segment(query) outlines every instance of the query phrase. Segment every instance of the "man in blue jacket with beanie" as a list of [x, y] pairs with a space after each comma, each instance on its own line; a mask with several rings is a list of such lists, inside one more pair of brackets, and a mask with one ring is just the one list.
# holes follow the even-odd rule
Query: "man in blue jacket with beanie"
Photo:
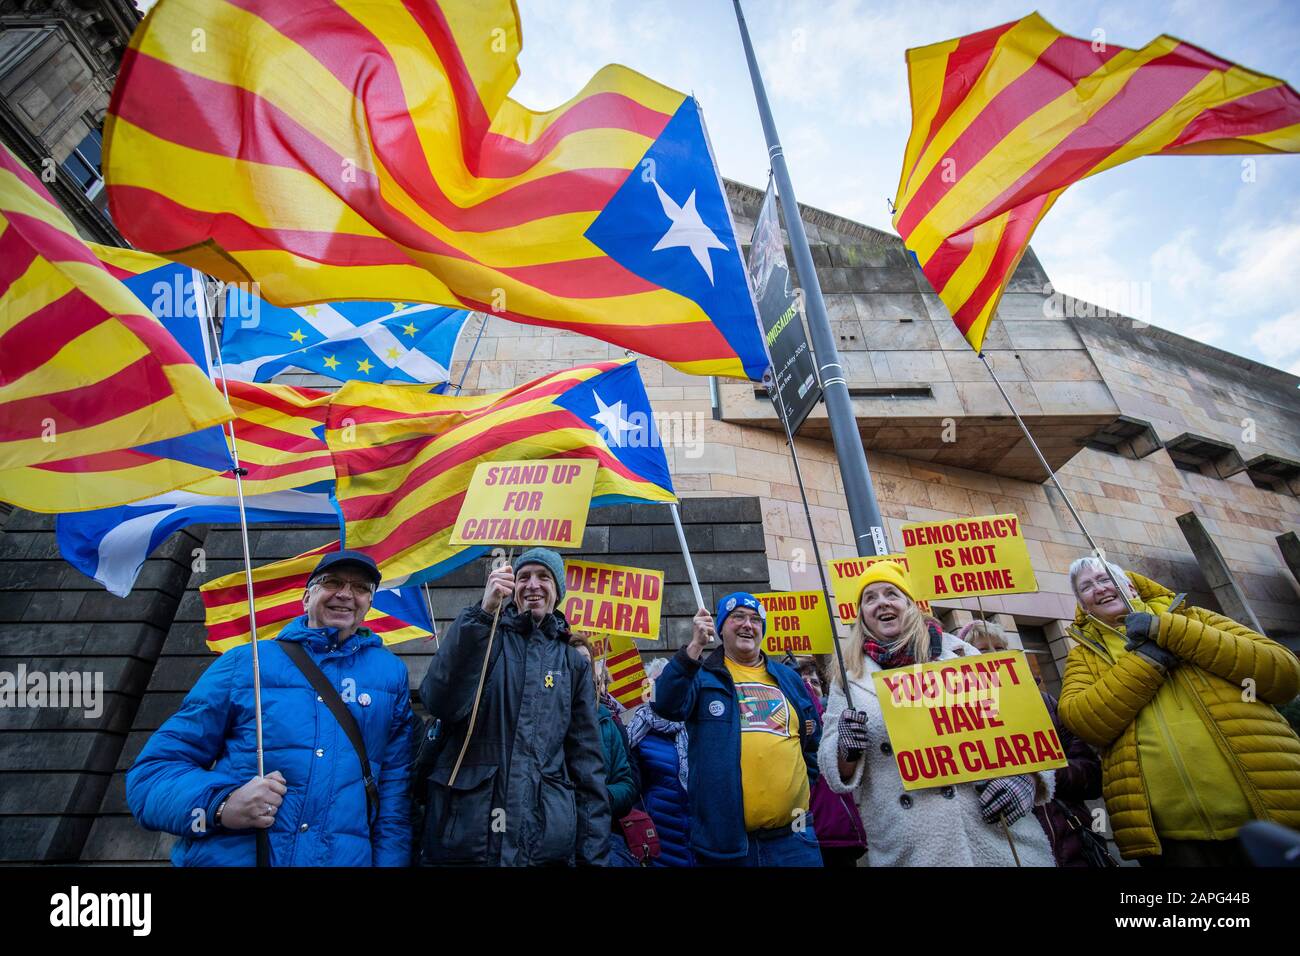
[[766, 623], [766, 610], [754, 595], [740, 591], [722, 598], [716, 611], [722, 646], [705, 656], [704, 649], [714, 635], [714, 618], [703, 608], [695, 615], [692, 641], [678, 651], [655, 682], [651, 708], [664, 719], [686, 722], [688, 736], [688, 792], [691, 814], [691, 844], [698, 865], [781, 866], [822, 866], [821, 858], [808, 809], [811, 784], [816, 778], [821, 725], [803, 681], [796, 671], [769, 658], [761, 649]]
[[[408, 781], [414, 731], [407, 668], [371, 630], [361, 627], [381, 578], [374, 561], [360, 552], [340, 551], [324, 556], [309, 578], [303, 600], [304, 614], [287, 625], [274, 640], [259, 642], [265, 776], [258, 776], [251, 645], [233, 647], [210, 665], [175, 713], [151, 736], [127, 775], [126, 791], [129, 808], [143, 827], [180, 836], [171, 856], [177, 866], [252, 866], [256, 861], [256, 832], [268, 831], [272, 866], [407, 866], [411, 860]], [[337, 719], [283, 646], [298, 643], [334, 688], [357, 724], [371, 771], [371, 787], [363, 778], [359, 755]]]

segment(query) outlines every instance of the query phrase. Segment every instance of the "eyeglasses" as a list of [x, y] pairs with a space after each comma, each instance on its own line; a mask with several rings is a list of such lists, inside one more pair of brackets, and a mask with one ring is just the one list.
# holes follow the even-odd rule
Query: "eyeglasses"
[[345, 588], [350, 587], [355, 595], [367, 597], [373, 595], [375, 588], [371, 582], [348, 580], [329, 575], [316, 579], [312, 584], [332, 593], [340, 592]]
[[738, 624], [748, 623], [756, 627], [761, 627], [763, 622], [761, 618], [755, 614], [748, 614], [741, 612], [733, 612], [728, 619], [734, 619]]

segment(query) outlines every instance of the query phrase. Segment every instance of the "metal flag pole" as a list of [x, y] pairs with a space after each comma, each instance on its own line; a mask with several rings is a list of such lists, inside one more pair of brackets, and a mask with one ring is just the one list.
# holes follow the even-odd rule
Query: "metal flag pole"
[[673, 520], [695, 599], [700, 610], [707, 610], [702, 595], [697, 576], [681, 522], [677, 502], [671, 502], [670, 507]]
[[803, 480], [801, 467], [781, 394], [774, 378], [770, 392], [776, 399], [779, 416], [783, 424], [808, 525], [815, 560], [818, 570], [836, 658], [838, 664], [847, 706], [853, 708], [848, 676], [838, 635], [836, 615], [833, 607], [829, 588]]
[[[250, 546], [242, 479], [246, 471], [242, 468], [239, 457], [233, 419], [228, 423], [228, 434], [234, 466], [233, 472], [235, 479], [248, 600], [252, 653], [257, 769], [258, 777], [264, 776], [263, 720], [260, 678], [260, 666]], [[205, 308], [208, 329], [212, 337], [214, 352], [224, 395], [229, 405], [229, 396], [220, 343], [220, 337], [217, 332], [212, 308]], [[216, 294], [219, 298], [226, 284], [219, 282]], [[207, 291], [205, 286], [205, 307]]]
[[767, 144], [772, 169], [799, 278], [805, 294], [805, 311], [819, 369], [833, 441], [842, 477], [858, 555], [882, 555], [888, 553], [884, 529], [851, 399], [833, 335], [808, 241], [739, 0], [733, 0], [734, 7]]
[[[249, 536], [242, 480], [245, 471], [240, 463], [233, 419], [227, 424], [235, 481], [244, 563], [250, 626], [254, 705], [257, 775], [260, 779], [265, 776], [264, 762], [263, 715], [260, 676], [260, 662]], [[205, 279], [203, 303], [209, 333], [211, 337], [224, 396], [229, 405], [229, 396], [221, 350], [220, 337], [215, 326], [214, 311], [207, 299], [208, 292]], [[267, 829], [258, 829], [256, 835], [256, 866], [268, 868], [271, 864], [269, 834]], [[226, 284], [218, 281], [215, 297], [217, 302], [224, 302], [221, 296]]]
[[455, 387], [457, 396], [461, 394], [468, 371], [481, 340], [489, 317], [486, 314], [479, 312], [481, 320], [480, 326], [473, 346], [464, 366], [460, 380]]
[[435, 640], [435, 648], [440, 651], [440, 639], [438, 633], [430, 594], [428, 590], [427, 583], [422, 582], [420, 586], [422, 590], [430, 619], [433, 639]]
[[1047, 461], [1005, 389], [995, 373], [983, 351], [979, 351], [978, 355], [1008, 406], [1043, 468], [1066, 504], [1075, 521], [1087, 539], [1095, 555], [1101, 558], [1103, 564], [1130, 612], [1136, 610], [1128, 592], [1128, 586], [1117, 578], [1105, 556], [1105, 552], [1098, 546], [1059, 480], [1056, 474]]

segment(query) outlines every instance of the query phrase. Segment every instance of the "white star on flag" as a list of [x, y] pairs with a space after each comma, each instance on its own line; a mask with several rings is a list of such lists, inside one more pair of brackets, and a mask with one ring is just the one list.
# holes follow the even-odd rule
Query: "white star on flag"
[[603, 426], [606, 440], [616, 447], [621, 447], [624, 432], [636, 428], [623, 415], [624, 402], [620, 401], [610, 405], [606, 405], [598, 394], [593, 391], [593, 396], [597, 404], [598, 413], [589, 417]]
[[677, 247], [688, 248], [705, 271], [712, 286], [714, 279], [709, 249], [729, 249], [704, 223], [696, 208], [696, 193], [693, 189], [684, 205], [680, 206], [654, 181], [654, 185], [664, 212], [670, 221], [670, 227], [651, 250], [656, 251]]

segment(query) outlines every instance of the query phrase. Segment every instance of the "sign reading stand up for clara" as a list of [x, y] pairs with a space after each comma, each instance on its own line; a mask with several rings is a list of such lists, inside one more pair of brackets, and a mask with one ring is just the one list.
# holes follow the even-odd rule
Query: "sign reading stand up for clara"
[[819, 591], [767, 592], [753, 595], [763, 603], [767, 616], [763, 647], [767, 654], [828, 654], [834, 652], [834, 636], [824, 605], [824, 595]]
[[582, 542], [598, 465], [594, 459], [548, 459], [542, 460], [507, 462], [485, 462], [478, 465], [468, 488], [450, 540], [453, 545], [508, 545], [577, 548]]
[[1063, 749], [1022, 651], [1007, 651], [876, 672], [872, 674], [895, 760], [906, 791], [1065, 767], [1067, 763]]

